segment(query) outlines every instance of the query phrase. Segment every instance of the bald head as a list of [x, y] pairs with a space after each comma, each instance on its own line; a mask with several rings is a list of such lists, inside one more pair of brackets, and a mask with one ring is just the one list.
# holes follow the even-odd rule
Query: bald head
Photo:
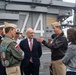
[[29, 39], [33, 39], [34, 35], [34, 30], [32, 28], [28, 28], [26, 31], [26, 34]]
[[28, 28], [26, 31], [26, 35], [28, 32], [32, 32], [33, 31], [34, 32], [32, 28]]

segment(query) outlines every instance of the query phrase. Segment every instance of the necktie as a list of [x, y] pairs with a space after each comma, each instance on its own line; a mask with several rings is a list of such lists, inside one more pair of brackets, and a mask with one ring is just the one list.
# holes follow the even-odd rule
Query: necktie
[[32, 45], [33, 47], [32, 43], [32, 40], [30, 40], [30, 51], [32, 51]]
[[[32, 51], [32, 45], [33, 47], [32, 41], [31, 39], [30, 42], [30, 51]], [[30, 61], [32, 63], [33, 63], [32, 58], [31, 56]]]

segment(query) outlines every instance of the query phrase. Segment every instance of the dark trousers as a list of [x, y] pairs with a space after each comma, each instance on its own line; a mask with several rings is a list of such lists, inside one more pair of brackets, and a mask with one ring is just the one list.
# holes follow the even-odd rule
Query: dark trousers
[[76, 75], [76, 72], [67, 71], [66, 75]]
[[1, 61], [0, 62], [0, 75], [6, 75], [5, 67], [3, 67]]
[[33, 63], [30, 62], [28, 66], [26, 67], [22, 67], [21, 65], [21, 75], [23, 75], [24, 72], [24, 75], [39, 75], [39, 66], [34, 66]]
[[51, 73], [53, 72], [52, 67], [52, 63], [49, 67], [50, 73], [50, 75], [54, 75]]

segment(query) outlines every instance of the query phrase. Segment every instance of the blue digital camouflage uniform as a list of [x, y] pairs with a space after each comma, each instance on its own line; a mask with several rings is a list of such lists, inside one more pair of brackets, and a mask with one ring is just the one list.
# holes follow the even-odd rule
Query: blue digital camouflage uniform
[[1, 62], [1, 46], [2, 38], [4, 37], [0, 36], [0, 75], [6, 75], [5, 68], [5, 66], [4, 68]]

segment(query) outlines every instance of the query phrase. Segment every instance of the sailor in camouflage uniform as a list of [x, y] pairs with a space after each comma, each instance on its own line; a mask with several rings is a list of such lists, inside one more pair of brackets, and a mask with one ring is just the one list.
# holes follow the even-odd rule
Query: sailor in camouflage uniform
[[0, 75], [6, 75], [5, 68], [5, 66], [4, 68], [1, 62], [1, 43], [4, 37], [4, 32], [3, 31], [4, 25], [0, 25]]
[[[7, 75], [21, 75], [21, 73], [20, 73], [20, 64], [23, 58], [24, 58], [24, 54], [23, 51], [20, 48], [17, 43], [13, 39], [16, 32], [16, 25], [11, 23], [7, 23], [6, 21], [4, 25], [5, 25], [4, 28], [5, 28], [5, 37], [4, 37], [4, 40], [2, 41], [1, 46], [2, 47], [2, 51], [5, 51], [1, 59], [5, 59], [5, 61], [2, 60], [3, 63], [4, 63], [4, 65], [6, 67], [6, 73], [7, 73]], [[5, 62], [6, 61], [6, 62]]]

